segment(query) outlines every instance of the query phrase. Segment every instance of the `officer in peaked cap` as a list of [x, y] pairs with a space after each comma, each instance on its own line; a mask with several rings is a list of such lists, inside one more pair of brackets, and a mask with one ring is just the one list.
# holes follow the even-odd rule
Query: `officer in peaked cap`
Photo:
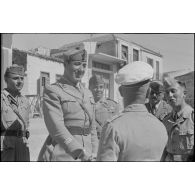
[[149, 112], [156, 116], [161, 122], [167, 114], [170, 113], [172, 109], [168, 103], [164, 100], [164, 90], [163, 83], [160, 81], [152, 81], [150, 84], [149, 102], [145, 104]]
[[189, 156], [193, 156], [194, 138], [194, 109], [184, 101], [187, 93], [185, 83], [181, 81], [179, 81], [169, 76], [168, 76], [164, 78], [165, 95], [168, 101], [168, 102], [173, 109], [171, 113], [164, 118], [163, 122], [167, 130], [168, 134], [168, 141], [165, 152], [164, 151], [163, 160], [166, 161], [187, 161], [189, 160]]
[[91, 161], [95, 160], [97, 153], [98, 142], [96, 129], [95, 118], [95, 104], [94, 99], [92, 93], [81, 84], [81, 79], [82, 79], [86, 69], [86, 51], [74, 49], [75, 50], [66, 51], [64, 54], [64, 63], [65, 69], [64, 74], [60, 80], [55, 83], [51, 85], [46, 86], [44, 91], [43, 98], [43, 111], [45, 123], [49, 133], [49, 136], [46, 140], [39, 154], [38, 161]]
[[92, 76], [89, 81], [89, 89], [90, 89], [92, 93], [96, 104], [95, 115], [96, 122], [96, 126], [98, 137], [99, 139], [101, 132], [102, 128], [105, 122], [113, 116], [119, 113], [119, 108], [118, 103], [111, 99], [107, 98], [104, 97], [105, 83], [104, 78], [100, 75], [95, 74], [95, 75]]
[[123, 98], [124, 107], [124, 111], [119, 115], [114, 117], [105, 124], [103, 128], [100, 140], [98, 153], [97, 160], [100, 161], [160, 161], [161, 157], [167, 141], [167, 133], [165, 128], [161, 122], [158, 119], [148, 112], [145, 106], [145, 100], [150, 81], [153, 76], [153, 71], [152, 67], [148, 64], [144, 62], [140, 61], [136, 61], [121, 68], [116, 76], [115, 81], [120, 85], [119, 89], [120, 93]]
[[7, 87], [1, 91], [1, 149], [1, 161], [30, 161], [29, 149], [28, 144], [29, 130], [28, 132], [29, 120], [30, 106], [28, 100], [23, 96], [22, 96], [20, 92], [23, 87], [24, 83], [24, 67], [20, 66], [14, 64], [13, 66], [7, 68], [4, 77]]

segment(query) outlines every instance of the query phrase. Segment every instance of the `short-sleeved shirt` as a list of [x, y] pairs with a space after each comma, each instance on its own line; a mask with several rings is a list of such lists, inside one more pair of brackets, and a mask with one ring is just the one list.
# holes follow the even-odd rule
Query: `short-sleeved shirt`
[[167, 146], [166, 148], [169, 153], [177, 155], [181, 155], [190, 154], [193, 148], [194, 144], [194, 127], [193, 116], [194, 110], [187, 103], [184, 108], [178, 113], [172, 111], [163, 121], [168, 133], [168, 141]]

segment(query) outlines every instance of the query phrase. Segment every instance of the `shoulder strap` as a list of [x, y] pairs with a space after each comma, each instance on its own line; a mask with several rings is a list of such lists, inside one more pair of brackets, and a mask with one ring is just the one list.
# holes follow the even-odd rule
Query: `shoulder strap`
[[[12, 97], [8, 92], [4, 90], [3, 93], [4, 97], [6, 97], [6, 100], [5, 100], [8, 104], [8, 105], [18, 117], [22, 122], [24, 126], [25, 131], [26, 129], [26, 124], [23, 118], [20, 114], [16, 108], [17, 107], [13, 107], [10, 101], [14, 101], [13, 102], [15, 101]], [[17, 105], [16, 102], [15, 105]]]

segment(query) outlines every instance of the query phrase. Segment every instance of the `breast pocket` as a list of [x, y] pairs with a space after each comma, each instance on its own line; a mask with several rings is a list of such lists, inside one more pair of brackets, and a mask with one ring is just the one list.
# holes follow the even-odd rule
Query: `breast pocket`
[[74, 99], [65, 99], [61, 101], [62, 109], [64, 114], [67, 114], [79, 112], [80, 108], [79, 103]]

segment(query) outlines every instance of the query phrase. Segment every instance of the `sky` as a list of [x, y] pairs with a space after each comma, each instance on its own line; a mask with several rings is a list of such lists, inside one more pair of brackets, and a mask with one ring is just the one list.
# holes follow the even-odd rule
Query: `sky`
[[[132, 41], [137, 43], [145, 47], [161, 53], [163, 56], [163, 66], [164, 72], [171, 71], [186, 69], [190, 69], [194, 70], [194, 34], [114, 34], [128, 41]], [[106, 34], [13, 34], [12, 43], [12, 47], [24, 50], [27, 50], [41, 46], [52, 49], [58, 48], [66, 44], [73, 42], [81, 41], [85, 39], [89, 39], [91, 36], [94, 37], [105, 35]]]

